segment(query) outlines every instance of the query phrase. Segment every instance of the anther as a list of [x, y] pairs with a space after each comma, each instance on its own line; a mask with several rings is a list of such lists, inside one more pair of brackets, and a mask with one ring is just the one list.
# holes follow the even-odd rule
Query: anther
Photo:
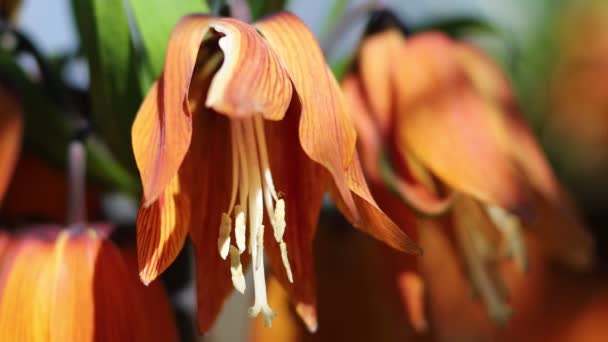
[[279, 199], [276, 203], [274, 212], [273, 225], [275, 239], [279, 243], [282, 241], [286, 226], [285, 217], [285, 204], [283, 199]]
[[235, 232], [236, 244], [240, 253], [244, 252], [246, 248], [246, 216], [244, 211], [240, 205], [235, 206]]
[[232, 222], [228, 214], [223, 213], [221, 219], [221, 223], [219, 229], [218, 246], [218, 250], [220, 255], [222, 259], [226, 259], [229, 251], [230, 243], [230, 235]]
[[230, 269], [232, 278], [232, 282], [235, 289], [240, 293], [244, 293], [246, 286], [245, 279], [243, 274], [242, 265], [240, 259], [240, 253], [238, 249], [234, 246], [230, 246], [230, 258], [231, 256], [230, 265]]
[[264, 225], [261, 225], [258, 227], [256, 239], [257, 244], [256, 245], [257, 251], [255, 267], [257, 269], [261, 266], [263, 258], [264, 238]]

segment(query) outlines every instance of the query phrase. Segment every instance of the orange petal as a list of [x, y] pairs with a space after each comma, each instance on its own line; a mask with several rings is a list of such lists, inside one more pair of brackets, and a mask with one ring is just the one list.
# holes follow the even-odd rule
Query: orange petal
[[512, 93], [510, 83], [507, 77], [493, 60], [478, 47], [466, 42], [458, 42], [456, 47], [458, 59], [466, 69], [468, 75], [478, 91], [489, 100], [501, 105], [506, 109], [511, 109], [515, 104], [515, 99]]
[[388, 146], [382, 146], [379, 127], [372, 119], [371, 110], [364, 101], [365, 97], [361, 83], [356, 76], [348, 75], [342, 83], [343, 94], [348, 108], [353, 117], [359, 138], [358, 147], [366, 177], [372, 183], [385, 185], [398, 195], [404, 202], [417, 212], [428, 215], [438, 215], [443, 213], [451, 206], [454, 197], [453, 193], [442, 198], [437, 196], [425, 186], [419, 182], [417, 178], [412, 176], [408, 166], [403, 166], [393, 163], [407, 158], [405, 151], [396, 151], [399, 155], [390, 162], [386, 156]]
[[190, 15], [181, 19], [172, 33], [168, 45], [165, 67], [167, 93], [164, 107], [167, 115], [178, 114], [187, 95], [193, 73], [197, 64], [197, 57], [202, 42], [212, 36], [219, 37], [218, 45], [223, 54], [222, 65], [213, 78], [207, 95], [206, 106], [220, 113], [234, 117], [246, 117], [256, 114], [262, 114], [266, 119], [277, 120], [282, 118], [290, 102], [292, 89], [288, 75], [280, 64], [276, 56], [268, 47], [258, 32], [251, 26], [243, 22], [229, 18], [218, 18], [202, 15]]
[[561, 200], [558, 204], [549, 202], [547, 199], [537, 196], [538, 215], [526, 227], [537, 237], [545, 253], [550, 257], [574, 269], [582, 271], [590, 271], [594, 263], [595, 244], [592, 236], [587, 230], [585, 226], [568, 197], [564, 193]]
[[[358, 155], [356, 153], [349, 168], [346, 172], [347, 187], [348, 191], [346, 201], [339, 193], [338, 184], [333, 184], [330, 190], [337, 207], [343, 214], [354, 226], [381, 241], [398, 250], [421, 255], [423, 250], [403, 231], [412, 227], [398, 227], [378, 206], [371, 194], [364, 177]], [[355, 211], [351, 210], [346, 204], [344, 204], [351, 200], [355, 207]]]
[[358, 139], [357, 146], [366, 176], [372, 181], [377, 182], [381, 182], [380, 157], [383, 147], [383, 142], [378, 124], [373, 120], [372, 111], [369, 107], [358, 75], [352, 74], [348, 74], [342, 82], [342, 90], [344, 97], [346, 107], [353, 119], [357, 134]]
[[[196, 275], [198, 318], [198, 325], [201, 333], [207, 332], [213, 324], [227, 296], [231, 293], [233, 288], [230, 271], [230, 261], [222, 260], [218, 252], [217, 244], [222, 213], [228, 209], [231, 194], [232, 178], [231, 155], [225, 151], [231, 151], [229, 121], [226, 117], [207, 110], [194, 114], [194, 121], [193, 144], [187, 155], [183, 165], [193, 177], [183, 189], [188, 192], [191, 197], [191, 221], [189, 227], [189, 232], [195, 248], [196, 264]], [[243, 268], [247, 265], [247, 260], [242, 260]]]
[[174, 177], [160, 197], [148, 207], [141, 206], [137, 218], [137, 246], [140, 277], [143, 283], [147, 285], [165, 270], [175, 259], [181, 250], [188, 232], [188, 225], [190, 221], [191, 209], [190, 198], [183, 188], [189, 186], [182, 181], [184, 171], [181, 171], [182, 177], [178, 175]]
[[490, 322], [486, 311], [480, 302], [471, 295], [470, 283], [465, 274], [458, 252], [450, 240], [446, 227], [435, 220], [425, 220], [420, 227], [420, 242], [425, 249], [426, 255], [420, 259], [422, 272], [426, 285], [425, 289], [429, 299], [429, 314], [432, 319], [434, 333], [437, 339], [448, 341], [456, 339], [461, 340], [470, 340], [485, 341], [492, 340], [493, 326]]
[[301, 114], [299, 126], [299, 136], [302, 147], [309, 157], [322, 165], [333, 174], [340, 172], [349, 165], [355, 151], [356, 133], [352, 120], [345, 110], [341, 93], [337, 82], [326, 65], [322, 52], [313, 34], [300, 19], [290, 13], [284, 12], [269, 17], [259, 22], [255, 26], [264, 36], [267, 42], [276, 53], [290, 76], [301, 105]]
[[139, 303], [142, 307], [144, 316], [143, 320], [147, 323], [147, 329], [150, 329], [149, 337], [154, 341], [178, 341], [178, 334], [174, 315], [170, 300], [162, 282], [154, 282], [148, 286], [144, 286], [136, 275], [138, 270], [137, 251], [131, 248], [120, 249], [126, 264], [128, 271], [131, 276], [131, 282], [133, 283], [138, 294]]
[[428, 324], [425, 310], [424, 283], [420, 275], [414, 272], [402, 272], [397, 279], [397, 284], [403, 297], [402, 300], [407, 304], [407, 309], [411, 324], [418, 333], [422, 333], [426, 332], [428, 328]]
[[268, 152], [276, 188], [282, 193], [286, 206], [286, 228], [284, 238], [287, 245], [288, 256], [293, 276], [293, 283], [289, 282], [282, 262], [280, 249], [271, 233], [266, 235], [265, 249], [274, 274], [287, 291], [298, 312], [310, 331], [315, 331], [317, 323], [316, 314], [316, 282], [314, 268], [314, 259], [312, 247], [324, 194], [328, 180], [328, 173], [324, 171], [322, 167], [308, 158], [300, 145], [297, 134], [300, 110], [295, 102], [282, 121], [278, 122], [265, 122], [266, 135], [269, 142]]
[[[49, 320], [44, 314], [50, 310], [48, 302], [42, 295], [43, 290], [36, 289], [37, 282], [34, 277], [38, 277], [45, 280], [49, 278], [47, 264], [52, 251], [52, 245], [41, 240], [28, 237], [23, 237], [11, 244], [5, 256], [0, 274], [0, 340], [4, 341], [25, 340], [37, 341], [48, 340]], [[83, 318], [87, 313], [88, 302], [84, 301], [81, 313]], [[83, 323], [81, 330], [87, 330]], [[47, 284], [41, 283], [41, 287]]]
[[505, 131], [505, 144], [509, 146], [518, 163], [519, 167], [524, 171], [535, 193], [535, 199], [538, 206], [538, 214], [535, 220], [528, 223], [529, 227], [542, 241], [546, 252], [556, 259], [576, 269], [587, 270], [592, 267], [595, 248], [592, 236], [587, 230], [573, 202], [561, 187], [548, 162], [532, 133], [518, 112], [512, 111], [502, 117]]
[[82, 230], [72, 229], [58, 232], [56, 227], [43, 227], [17, 239], [11, 250], [1, 276], [0, 325], [0, 340], [5, 341], [122, 341], [145, 340], [155, 341], [156, 328], [147, 321], [141, 299], [135, 285], [139, 286], [135, 276], [129, 272], [120, 252], [112, 243], [106, 240], [107, 230], [103, 227]]
[[378, 124], [383, 134], [387, 133], [391, 124], [395, 102], [394, 100], [396, 95], [394, 86], [391, 81], [391, 76], [394, 72], [395, 64], [400, 59], [399, 55], [406, 41], [398, 30], [388, 30], [367, 37], [362, 43], [358, 54], [359, 71], [366, 95], [369, 102], [374, 121]]
[[132, 127], [132, 139], [133, 151], [143, 184], [144, 196], [143, 207], [148, 207], [159, 198], [176, 174], [182, 162], [190, 143], [192, 131], [190, 117], [186, 111], [183, 102], [179, 104], [178, 113], [167, 113], [162, 110], [167, 100], [167, 89], [164, 85], [165, 76], [161, 75], [160, 79], [153, 85], [143, 102], [138, 112]]
[[345, 110], [344, 101], [337, 82], [326, 65], [321, 51], [313, 35], [303, 22], [292, 14], [283, 12], [272, 16], [260, 22], [256, 25], [277, 54], [291, 77], [301, 105], [301, 114], [299, 126], [299, 136], [301, 145], [306, 154], [313, 160], [324, 166], [331, 173], [341, 198], [341, 206], [356, 226], [399, 249], [418, 252], [419, 248], [393, 223], [377, 207], [367, 188], [355, 150], [356, 134], [352, 120]]
[[511, 159], [510, 153], [501, 146], [500, 139], [493, 130], [491, 118], [495, 110], [475, 88], [468, 78], [466, 71], [456, 57], [456, 45], [447, 38], [437, 33], [427, 33], [410, 40], [403, 49], [397, 86], [401, 95], [399, 107], [398, 142], [407, 146], [418, 159], [442, 180], [457, 190], [468, 193], [483, 201], [495, 204], [512, 211], [523, 213], [527, 205], [528, 196], [524, 180]]
[[8, 249], [11, 239], [11, 238], [8, 233], [5, 232], [0, 230], [0, 270], [1, 272], [1, 267], [3, 260], [3, 258], [5, 254]]
[[197, 64], [205, 65], [204, 61], [197, 60], [202, 43], [216, 37], [219, 48], [223, 53], [223, 62], [213, 77], [205, 101], [206, 106], [226, 115], [234, 117], [245, 117], [261, 113], [266, 119], [277, 120], [282, 118], [290, 102], [292, 91], [290, 80], [277, 58], [254, 28], [240, 21], [228, 18], [216, 18], [203, 15], [191, 15], [182, 18], [173, 31], [169, 40], [164, 72], [156, 87], [152, 88], [141, 107], [133, 127], [133, 142], [136, 159], [142, 177], [146, 206], [156, 199], [176, 173], [185, 155], [191, 139], [191, 111], [188, 100], [188, 95]]
[[23, 117], [21, 105], [16, 97], [6, 88], [0, 84], [0, 103], [2, 104], [0, 108], [0, 165], [3, 165], [0, 169], [0, 203], [2, 203], [3, 198], [10, 182], [21, 147], [21, 143], [23, 131]]

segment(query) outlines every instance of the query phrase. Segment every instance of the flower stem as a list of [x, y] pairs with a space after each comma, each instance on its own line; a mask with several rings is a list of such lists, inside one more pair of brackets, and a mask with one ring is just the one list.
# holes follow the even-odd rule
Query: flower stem
[[67, 215], [68, 225], [70, 226], [83, 225], [86, 221], [85, 184], [86, 162], [86, 154], [83, 142], [79, 140], [73, 140], [68, 146], [68, 204]]
[[251, 22], [252, 18], [249, 6], [246, 0], [228, 0], [228, 4], [230, 8], [231, 16], [244, 22]]

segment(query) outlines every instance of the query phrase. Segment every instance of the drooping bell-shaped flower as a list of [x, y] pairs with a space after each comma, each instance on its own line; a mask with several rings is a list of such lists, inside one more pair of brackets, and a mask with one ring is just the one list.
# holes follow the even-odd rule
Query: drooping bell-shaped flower
[[355, 151], [356, 133], [352, 120], [345, 110], [339, 86], [326, 65], [320, 48], [309, 29], [293, 14], [279, 13], [252, 25], [234, 19], [195, 15], [184, 17], [171, 34], [163, 73], [146, 96], [133, 125], [132, 138], [135, 156], [143, 184], [144, 196], [137, 223], [140, 276], [144, 283], [150, 283], [173, 262], [189, 232], [195, 247], [197, 268], [198, 318], [200, 331], [209, 329], [232, 287], [243, 293], [247, 287], [242, 273], [250, 263], [253, 268], [255, 301], [249, 312], [252, 317], [262, 313], [268, 326], [275, 314], [267, 303], [264, 259], [266, 255], [276, 276], [287, 290], [299, 313], [310, 330], [316, 330], [315, 283], [312, 261], [312, 244], [324, 192], [330, 187], [340, 209], [355, 226], [399, 250], [420, 254], [420, 249], [377, 206], [368, 189]]
[[76, 227], [62, 230], [59, 226], [37, 226], [10, 238], [4, 253], [0, 250], [0, 340], [7, 341], [177, 341], [177, 332], [168, 297], [160, 283], [147, 287], [143, 286], [138, 279], [134, 252], [117, 247], [108, 238], [110, 227], [102, 225], [88, 225], [84, 228]]
[[366, 38], [359, 50], [356, 70], [344, 79], [343, 88], [361, 138], [359, 146], [366, 175], [375, 186], [389, 188], [399, 199], [384, 196], [380, 206], [391, 216], [393, 211], [385, 209], [405, 204], [425, 215], [437, 216], [451, 210], [446, 226], [453, 228], [456, 243], [460, 246], [471, 280], [496, 320], [504, 320], [510, 312], [495, 269], [496, 262], [511, 257], [522, 271], [527, 265], [522, 228], [527, 228], [541, 241], [546, 254], [575, 268], [586, 269], [592, 264], [593, 242], [566, 195], [559, 185], [540, 148], [519, 112], [508, 82], [498, 67], [478, 49], [468, 44], [455, 41], [440, 33], [432, 32], [415, 35], [406, 40], [398, 31], [388, 30]]

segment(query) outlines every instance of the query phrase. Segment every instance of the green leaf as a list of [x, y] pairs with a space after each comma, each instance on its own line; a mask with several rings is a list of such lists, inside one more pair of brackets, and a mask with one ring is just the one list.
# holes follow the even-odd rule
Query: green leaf
[[131, 125], [142, 98], [142, 93], [138, 83], [136, 72], [136, 60], [130, 32], [128, 19], [122, 0], [71, 0], [82, 45], [89, 64], [90, 84], [92, 111], [96, 126], [112, 152], [122, 163], [130, 168], [135, 170], [135, 165], [131, 149], [130, 136]]
[[285, 0], [248, 0], [252, 20], [256, 20], [269, 14], [282, 10], [285, 6], [287, 1]]
[[154, 80], [160, 75], [164, 62], [168, 40], [171, 32], [179, 19], [185, 15], [193, 13], [208, 13], [209, 9], [205, 1], [201, 0], [175, 0], [171, 1], [163, 0], [128, 0], [129, 8], [133, 16], [136, 25], [135, 30], [139, 34], [139, 38], [143, 52], [142, 68], [140, 70], [143, 81], [143, 88], [147, 91]]
[[326, 38], [335, 27], [340, 24], [340, 20], [344, 13], [350, 2], [349, 0], [336, 0], [330, 10], [325, 19], [325, 23], [324, 23], [321, 37]]
[[343, 79], [350, 70], [353, 64], [355, 57], [355, 53], [350, 53], [342, 57], [334, 62], [330, 64], [330, 68], [335, 77], [339, 82]]
[[[25, 115], [25, 144], [28, 149], [44, 157], [59, 167], [64, 167], [66, 163], [67, 147], [69, 142], [75, 135], [76, 129], [74, 124], [57, 106], [47, 95], [40, 85], [32, 82], [15, 62], [13, 56], [7, 52], [0, 49], [0, 81], [5, 82], [21, 97]], [[111, 156], [99, 142], [89, 138], [86, 144], [87, 154], [87, 174], [94, 181], [102, 185], [134, 195], [140, 192], [137, 180], [130, 174], [115, 160]]]

